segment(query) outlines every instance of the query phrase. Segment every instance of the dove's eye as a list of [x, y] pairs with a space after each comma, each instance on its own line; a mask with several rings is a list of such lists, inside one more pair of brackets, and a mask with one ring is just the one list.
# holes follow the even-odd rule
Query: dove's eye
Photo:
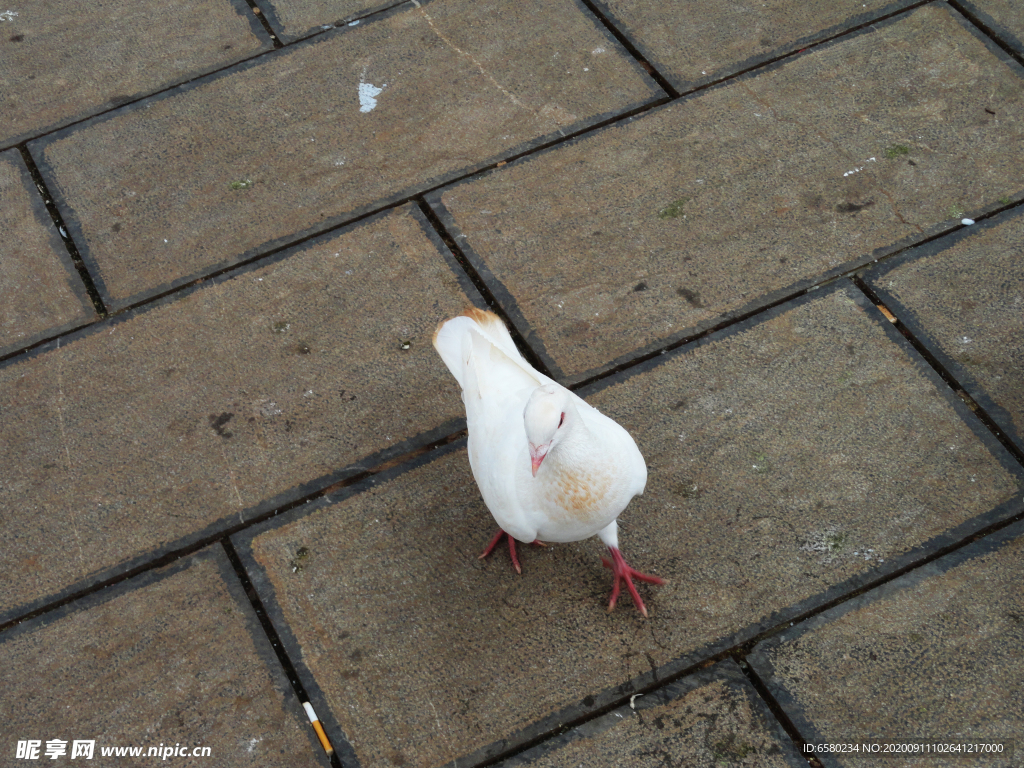
[[561, 427], [564, 421], [565, 417], [564, 411], [561, 415], [558, 427], [559, 428]]

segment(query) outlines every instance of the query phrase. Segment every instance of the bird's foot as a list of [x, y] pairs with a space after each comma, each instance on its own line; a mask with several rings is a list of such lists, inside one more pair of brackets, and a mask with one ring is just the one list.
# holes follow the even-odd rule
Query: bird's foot
[[[518, 558], [515, 545], [515, 539], [500, 528], [497, 533], [492, 539], [478, 559], [484, 559], [490, 555], [503, 537], [507, 536], [508, 540], [510, 556], [513, 566], [517, 573], [521, 574], [521, 567]], [[536, 540], [531, 544], [541, 546], [546, 546], [543, 542]]]
[[652, 584], [663, 585], [665, 581], [659, 577], [639, 572], [628, 565], [618, 549], [614, 547], [608, 547], [612, 557], [612, 561], [602, 558], [603, 565], [612, 570], [614, 575], [614, 584], [608, 608], [609, 612], [614, 609], [620, 592], [620, 581], [625, 583], [634, 603], [644, 617], [648, 616], [647, 610], [632, 581], [632, 577]]

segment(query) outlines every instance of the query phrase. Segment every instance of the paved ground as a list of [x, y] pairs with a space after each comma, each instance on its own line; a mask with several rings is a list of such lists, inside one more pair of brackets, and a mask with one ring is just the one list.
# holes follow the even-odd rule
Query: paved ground
[[[15, 2], [0, 14], [0, 764], [93, 759], [95, 765], [182, 763], [223, 766], [577, 766], [1024, 765], [1024, 601], [1024, 10], [1016, 0], [708, 2], [612, 0], [417, 0], [387, 7], [365, 0], [110, 0], [100, 4]], [[626, 557], [668, 584], [642, 587], [647, 621], [625, 599], [611, 615], [604, 610], [611, 584], [598, 541], [523, 550], [520, 577], [503, 553], [477, 560], [494, 527], [469, 473], [459, 392], [429, 343], [436, 322], [474, 304], [503, 314], [529, 358], [628, 427], [649, 462], [648, 491], [620, 519]], [[912, 741], [939, 749], [1003, 749], [884, 759], [869, 746]], [[328, 757], [304, 711], [310, 701], [335, 751]]]

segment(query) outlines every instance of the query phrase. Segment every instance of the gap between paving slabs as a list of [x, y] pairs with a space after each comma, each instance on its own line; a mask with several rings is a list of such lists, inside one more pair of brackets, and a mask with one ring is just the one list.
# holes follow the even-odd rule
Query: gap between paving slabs
[[4, 233], [0, 247], [0, 359], [16, 350], [89, 323], [97, 318], [83, 284], [33, 184], [30, 172], [16, 149], [0, 153], [0, 232]]
[[1024, 399], [1019, 386], [1024, 376], [1024, 279], [1021, 275], [1019, 254], [1024, 247], [1024, 207], [1018, 207], [905, 253], [863, 272], [863, 277], [870, 289], [888, 306], [943, 371], [978, 404], [996, 432], [1020, 460], [1024, 460]]
[[675, 91], [686, 93], [775, 61], [824, 41], [856, 30], [921, 4], [920, 0], [874, 0], [853, 4], [834, 3], [829, 0], [790, 2], [744, 6], [723, 0], [712, 0], [701, 3], [700, 12], [696, 14], [684, 0], [656, 3], [639, 3], [628, 0], [589, 0], [599, 14], [608, 19], [636, 46], [637, 54], [663, 72]]
[[[355, 26], [372, 21], [372, 17], [396, 7], [408, 4], [410, 0], [386, 0], [382, 2], [374, 0], [259, 0], [264, 21], [267, 26], [281, 31], [280, 39], [288, 44], [320, 34], [334, 27]], [[250, 0], [255, 6], [256, 0]]]
[[84, 263], [61, 215], [45, 182], [29, 152], [26, 145], [21, 145], [20, 152], [35, 187], [50, 218], [53, 227], [59, 235], [65, 250], [70, 257], [74, 267], [99, 318], [106, 318], [109, 313], [87, 267]]
[[952, 4], [959, 9], [981, 29], [1024, 65], [1024, 22], [1019, 13], [1019, 9], [1013, 7], [1013, 0], [952, 0]]
[[[973, 381], [972, 376], [955, 365], [950, 365], [943, 355], [934, 353], [931, 340], [915, 323], [903, 322], [909, 316], [903, 312], [900, 304], [884, 293], [880, 296], [873, 286], [865, 282], [862, 274], [849, 276], [853, 282], [883, 314], [913, 347], [916, 351], [936, 372], [985, 426], [1017, 463], [1024, 467], [1024, 454], [1014, 439], [1013, 430], [1006, 430], [1001, 425], [1005, 423], [1006, 410], [996, 404], [983, 392], [977, 391], [974, 396], [968, 392]], [[916, 253], [926, 250], [923, 246], [911, 250]], [[896, 263], [905, 263], [898, 258]], [[894, 312], [886, 302], [894, 308]], [[883, 261], [879, 266], [885, 266]]]
[[[423, 765], [496, 759], [660, 684], [759, 636], [914, 566], [1021, 512], [1021, 469], [900, 335], [854, 287], [844, 281], [614, 377], [585, 395], [635, 435], [650, 464], [649, 491], [623, 514], [623, 548], [640, 566], [670, 579], [665, 587], [642, 589], [653, 617], [643, 622], [623, 603], [611, 617], [602, 610], [610, 585], [594, 541], [524, 552], [524, 576], [515, 576], [505, 559], [475, 560], [492, 527], [467, 466], [460, 442], [233, 536], [241, 558], [311, 697], [323, 703], [334, 746], [347, 738], [363, 765], [399, 757]], [[807, 467], [831, 467], [828, 489]], [[517, 693], [510, 701], [505, 692], [514, 679]], [[486, 721], [485, 738], [474, 725]]]
[[655, 757], [666, 766], [702, 764], [742, 764], [804, 768], [808, 765], [735, 662], [727, 660], [665, 685], [645, 695], [631, 696], [628, 703], [556, 736], [501, 763], [501, 768], [518, 768], [522, 766], [592, 768], [646, 764]]
[[275, 50], [282, 48], [284, 44], [281, 39], [275, 27], [262, 9], [255, 0], [245, 0], [248, 4], [251, 10], [253, 16], [263, 28], [271, 40]]

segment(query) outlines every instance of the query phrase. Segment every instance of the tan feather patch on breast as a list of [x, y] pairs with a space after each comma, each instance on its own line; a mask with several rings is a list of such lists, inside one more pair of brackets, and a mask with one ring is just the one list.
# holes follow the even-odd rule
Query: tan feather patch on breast
[[596, 475], [586, 472], [576, 472], [569, 471], [560, 473], [555, 480], [555, 501], [569, 516], [581, 521], [591, 520], [595, 512], [604, 511], [604, 500], [611, 486], [611, 478], [606, 475]]

